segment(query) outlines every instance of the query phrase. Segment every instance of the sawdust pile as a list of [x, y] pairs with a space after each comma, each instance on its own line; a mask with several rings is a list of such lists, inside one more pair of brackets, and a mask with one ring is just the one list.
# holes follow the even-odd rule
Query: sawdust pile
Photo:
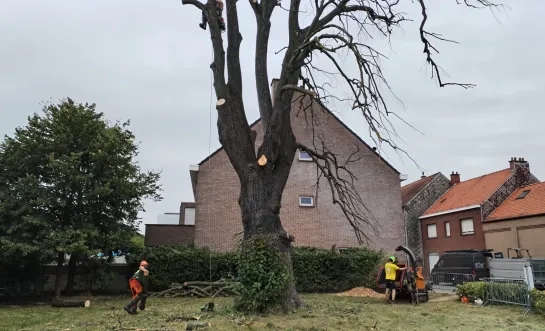
[[355, 297], [362, 297], [379, 298], [383, 298], [384, 294], [379, 293], [371, 289], [363, 287], [357, 287], [342, 293], [338, 293], [334, 295], [340, 296]]

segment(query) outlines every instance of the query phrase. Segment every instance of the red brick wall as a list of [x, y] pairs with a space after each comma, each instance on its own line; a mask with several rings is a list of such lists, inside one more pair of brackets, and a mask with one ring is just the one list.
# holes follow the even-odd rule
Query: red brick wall
[[[320, 134], [327, 142], [327, 146], [339, 154], [339, 161], [343, 161], [358, 148], [361, 159], [356, 163], [351, 164], [351, 170], [358, 179], [356, 183], [359, 194], [378, 222], [378, 236], [368, 232], [373, 241], [372, 247], [390, 252], [398, 245], [403, 243], [403, 222], [399, 174], [383, 162], [376, 153], [364, 145], [336, 120], [316, 105], [314, 109], [314, 116], [319, 125], [314, 125], [315, 135]], [[285, 229], [295, 237], [295, 245], [330, 248], [335, 244], [339, 247], [350, 247], [358, 245], [354, 232], [339, 207], [331, 203], [331, 193], [325, 180], [321, 180], [319, 193], [316, 198], [316, 166], [311, 162], [299, 161], [297, 153], [282, 199], [281, 218]], [[208, 161], [200, 166], [197, 179], [195, 245], [200, 246], [207, 246], [214, 250], [225, 251], [234, 249], [238, 238], [234, 236], [242, 231], [240, 211], [237, 201], [240, 185], [237, 177], [224, 151], [220, 151]], [[292, 122], [294, 133], [299, 142], [313, 147], [312, 129], [309, 113], [306, 119], [302, 112], [296, 117], [296, 111], [292, 110]], [[299, 195], [315, 195], [315, 208], [299, 207]], [[256, 147], [262, 142], [262, 127], [259, 122], [254, 128], [258, 132]]]
[[[421, 220], [425, 270], [426, 275], [430, 273], [428, 253], [437, 253], [441, 255], [448, 250], [473, 249], [478, 249], [483, 250], [486, 248], [481, 220], [481, 208], [474, 209], [443, 215], [427, 218]], [[461, 229], [460, 220], [469, 218], [473, 218], [474, 235], [461, 235]], [[436, 224], [437, 228], [437, 238], [432, 239], [428, 237], [428, 233], [427, 226], [430, 224]], [[445, 237], [445, 222], [450, 221], [450, 237]]]
[[146, 224], [144, 244], [147, 246], [163, 246], [187, 245], [194, 244], [195, 232], [195, 226], [191, 225]]

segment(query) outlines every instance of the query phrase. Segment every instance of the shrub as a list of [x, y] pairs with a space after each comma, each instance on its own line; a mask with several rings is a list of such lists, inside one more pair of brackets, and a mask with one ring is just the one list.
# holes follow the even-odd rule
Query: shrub
[[545, 292], [535, 289], [534, 289], [530, 292], [531, 302], [532, 308], [535, 313], [541, 314], [545, 314]]
[[219, 253], [211, 252], [206, 248], [199, 248], [191, 246], [180, 246], [172, 247], [164, 246], [162, 247], [146, 247], [142, 251], [127, 257], [127, 261], [129, 269], [127, 273], [132, 274], [138, 269], [139, 262], [144, 259], [149, 262], [150, 272], [150, 291], [157, 291], [166, 289], [171, 283], [182, 283], [186, 281], [209, 281], [210, 277], [214, 281], [223, 278], [231, 278], [235, 276], [236, 272], [236, 253]]
[[269, 309], [281, 306], [286, 297], [287, 292], [288, 270], [281, 254], [278, 249], [268, 244], [267, 237], [257, 237], [244, 244], [239, 255], [238, 265], [237, 282], [236, 289], [240, 295], [235, 302], [235, 308], [240, 311], [266, 313]]
[[[295, 247], [292, 254], [293, 270], [298, 292], [337, 292], [360, 286], [374, 286], [379, 264], [383, 259], [383, 254], [372, 250], [355, 248], [342, 251], [338, 253], [329, 250], [305, 247]], [[238, 262], [238, 252], [221, 253], [211, 252], [206, 248], [201, 248], [190, 246], [162, 247], [147, 247], [141, 250], [135, 251], [126, 258], [129, 265], [128, 275], [134, 273], [138, 267], [139, 260], [146, 259], [150, 264], [150, 291], [164, 290], [172, 283], [181, 283], [185, 281], [210, 281], [210, 265], [212, 282], [224, 278], [233, 278], [237, 276]]]
[[456, 293], [461, 296], [465, 296], [474, 300], [478, 298], [482, 300], [485, 300], [485, 295], [486, 283], [484, 282], [479, 281], [475, 282], [469, 282], [465, 283], [462, 285], [457, 285], [457, 289]]
[[360, 286], [373, 286], [376, 278], [379, 264], [383, 258], [382, 254], [377, 252], [365, 249], [350, 249], [337, 253], [326, 249], [306, 248], [296, 248], [292, 257], [295, 278], [298, 291], [303, 292], [337, 292]]

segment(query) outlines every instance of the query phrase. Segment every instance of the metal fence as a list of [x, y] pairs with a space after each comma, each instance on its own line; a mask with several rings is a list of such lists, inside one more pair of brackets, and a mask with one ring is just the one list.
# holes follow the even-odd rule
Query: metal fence
[[0, 299], [12, 298], [25, 297], [34, 295], [37, 287], [37, 284], [30, 282], [8, 282], [0, 281]]
[[457, 285], [461, 285], [468, 282], [472, 282], [476, 281], [474, 275], [470, 274], [448, 273], [434, 273], [430, 276], [429, 283], [427, 283], [431, 285], [433, 291], [441, 293], [451, 293], [456, 292]]
[[484, 279], [485, 283], [485, 300], [484, 305], [497, 304], [519, 305], [524, 307], [523, 315], [526, 315], [530, 311], [531, 307], [530, 288], [526, 282], [522, 280], [506, 279]]

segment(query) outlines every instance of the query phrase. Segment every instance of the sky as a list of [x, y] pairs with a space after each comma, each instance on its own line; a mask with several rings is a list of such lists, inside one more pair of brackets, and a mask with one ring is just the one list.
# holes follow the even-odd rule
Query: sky
[[[217, 135], [215, 108], [211, 108], [211, 45], [209, 34], [199, 28], [200, 14], [196, 8], [182, 5], [180, 1], [110, 0], [77, 1], [69, 0], [2, 0], [0, 7], [0, 135], [12, 135], [16, 126], [24, 126], [29, 115], [41, 111], [41, 102], [71, 97], [78, 102], [96, 103], [98, 109], [110, 119], [131, 120], [131, 128], [140, 142], [139, 162], [144, 169], [162, 170], [163, 201], [146, 203], [146, 212], [141, 214], [143, 223], [155, 223], [159, 213], [178, 212], [180, 201], [194, 201], [188, 169], [220, 146]], [[428, 0], [428, 29], [460, 44], [435, 42], [441, 53], [436, 58], [451, 81], [477, 84], [476, 88], [468, 90], [456, 87], [439, 88], [430, 77], [418, 33], [419, 7], [411, 1], [401, 0], [403, 12], [415, 21], [402, 24], [389, 41], [377, 35], [370, 42], [389, 58], [381, 61], [385, 77], [399, 101], [392, 96], [387, 97], [390, 108], [417, 130], [398, 120], [393, 122], [400, 137], [398, 143], [417, 164], [408, 157], [385, 150], [385, 158], [412, 181], [419, 179], [422, 169], [427, 175], [440, 171], [448, 176], [453, 170], [459, 172], [463, 180], [508, 167], [510, 157], [523, 157], [530, 163], [531, 171], [541, 180], [545, 180], [545, 132], [542, 128], [545, 118], [541, 93], [545, 90], [544, 38], [545, 22], [541, 16], [545, 9], [544, 0], [499, 0], [508, 7], [492, 12], [486, 9], [472, 10], [456, 4], [455, 0]], [[239, 19], [243, 38], [241, 54], [246, 111], [250, 123], [258, 118], [254, 73], [255, 19], [247, 1], [239, 1]], [[287, 13], [278, 9], [273, 13], [271, 39], [269, 45], [269, 79], [278, 77], [283, 56], [273, 54], [287, 43]], [[337, 115], [365, 140], [371, 142], [363, 117], [345, 105], [330, 106]]]

